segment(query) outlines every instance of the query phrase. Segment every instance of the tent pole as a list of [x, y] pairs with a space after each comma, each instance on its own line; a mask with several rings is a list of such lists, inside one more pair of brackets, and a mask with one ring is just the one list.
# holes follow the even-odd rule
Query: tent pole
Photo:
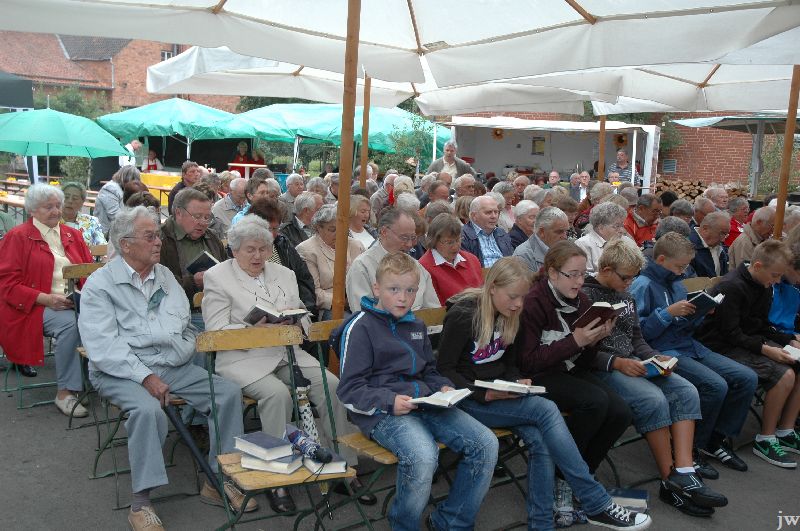
[[605, 159], [606, 125], [606, 115], [600, 116], [599, 129], [599, 140], [598, 167], [597, 178], [600, 182], [605, 180]]
[[359, 187], [366, 188], [367, 168], [368, 159], [369, 119], [371, 99], [371, 77], [365, 74], [362, 114], [361, 156], [360, 165]]
[[299, 135], [296, 135], [295, 138], [293, 150], [293, 161], [291, 174], [292, 173], [296, 172], [298, 168], [299, 150], [300, 139]]
[[800, 65], [794, 65], [791, 84], [785, 130], [782, 160], [780, 175], [774, 231], [774, 237], [779, 240], [782, 236], [785, 208], [788, 192], [788, 181], [791, 168], [798, 103], [798, 92], [800, 92]]
[[[347, 32], [345, 58], [341, 140], [340, 174], [337, 213], [336, 248], [334, 267], [332, 310], [332, 319], [342, 319], [345, 302], [345, 279], [348, 246], [350, 193], [352, 170], [351, 164], [354, 153], [354, 119], [356, 99], [356, 85], [360, 23], [361, 0], [348, 0]], [[334, 356], [329, 356], [329, 370], [338, 376], [339, 370], [338, 359]], [[353, 308], [357, 312], [360, 308]]]
[[186, 149], [186, 156], [187, 160], [191, 160], [191, 148], [192, 140], [191, 138], [187, 138]]
[[753, 135], [753, 143], [751, 157], [750, 193], [753, 198], [757, 196], [760, 178], [763, 171], [763, 166], [761, 158], [763, 147], [763, 142], [765, 130], [765, 124], [764, 120], [759, 120], [755, 135]]
[[636, 164], [637, 142], [637, 137], [638, 129], [635, 128], [633, 131], [632, 152], [630, 164], [632, 165], [631, 180], [631, 184], [636, 185], [635, 179], [636, 171]]
[[437, 139], [438, 125], [434, 120], [433, 125], [433, 133], [432, 156], [432, 163], [436, 161], [437, 157]]

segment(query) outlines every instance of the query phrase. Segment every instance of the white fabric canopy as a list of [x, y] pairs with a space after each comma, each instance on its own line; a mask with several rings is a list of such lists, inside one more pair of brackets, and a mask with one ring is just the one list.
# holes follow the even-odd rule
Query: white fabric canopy
[[[374, 0], [361, 3], [359, 62], [373, 78], [402, 82], [424, 82], [420, 57], [425, 55], [438, 87], [592, 68], [665, 63], [725, 61], [729, 54], [800, 27], [800, 5], [777, 0], [578, 0], [571, 2], [552, 0]], [[143, 39], [193, 44], [208, 47], [229, 46], [233, 51], [343, 73], [348, 0], [65, 0], [4, 0], [0, 29]], [[773, 63], [767, 49], [729, 58], [734, 61]], [[800, 47], [786, 45], [780, 57], [784, 63], [800, 63]]]
[[[600, 126], [599, 122], [581, 122], [546, 120], [529, 120], [506, 116], [481, 117], [465, 116], [453, 116], [451, 120], [443, 124], [445, 125], [463, 127], [495, 128], [506, 130], [540, 130], [573, 132], [577, 131], [588, 132], [599, 132]], [[615, 121], [606, 121], [606, 131], [610, 132], [619, 131], [644, 131], [646, 126]]]

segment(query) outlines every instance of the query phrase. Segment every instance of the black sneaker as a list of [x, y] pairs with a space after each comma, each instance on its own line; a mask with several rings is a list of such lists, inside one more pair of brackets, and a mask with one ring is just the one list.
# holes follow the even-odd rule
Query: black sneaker
[[594, 525], [614, 529], [641, 530], [647, 529], [653, 521], [648, 515], [631, 511], [615, 503], [613, 503], [602, 512], [595, 515], [588, 516], [588, 522]]
[[716, 458], [725, 466], [737, 471], [747, 471], [748, 466], [726, 443], [722, 442], [715, 446], [711, 446], [707, 449], [699, 450], [703, 453], [708, 456]]
[[702, 507], [695, 504], [688, 498], [672, 491], [666, 487], [663, 481], [660, 482], [659, 497], [662, 501], [676, 508], [685, 514], [695, 517], [709, 517], [714, 514], [715, 510], [710, 507]]
[[698, 475], [694, 473], [680, 473], [673, 470], [664, 482], [665, 486], [671, 491], [691, 499], [692, 502], [703, 507], [721, 507], [727, 505], [728, 501], [726, 497], [714, 491], [705, 485]]
[[715, 480], [719, 478], [719, 473], [704, 457], [697, 449], [693, 453], [693, 465], [697, 474], [704, 479]]
[[786, 451], [777, 438], [761, 441], [754, 441], [753, 446], [753, 453], [757, 456], [771, 464], [780, 467], [793, 469], [797, 467], [797, 462], [787, 455]]
[[796, 454], [800, 454], [800, 437], [797, 432], [793, 430], [792, 433], [786, 436], [778, 436], [777, 438], [780, 445], [785, 452], [791, 452]]

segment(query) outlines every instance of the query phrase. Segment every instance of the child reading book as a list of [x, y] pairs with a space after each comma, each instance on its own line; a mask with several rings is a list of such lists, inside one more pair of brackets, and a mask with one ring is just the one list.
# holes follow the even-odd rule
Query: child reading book
[[336, 336], [340, 338], [340, 382], [336, 394], [348, 410], [352, 422], [364, 433], [398, 457], [396, 494], [388, 516], [392, 530], [419, 530], [422, 512], [428, 503], [433, 475], [438, 465], [438, 441], [453, 451], [462, 455], [448, 498], [439, 504], [429, 516], [427, 524], [430, 529], [472, 529], [481, 503], [488, 489], [497, 459], [498, 443], [495, 435], [473, 417], [457, 408], [418, 408], [410, 401], [414, 398], [452, 389], [453, 383], [438, 373], [424, 323], [416, 318], [411, 311], [420, 281], [417, 262], [405, 253], [393, 253], [385, 256], [379, 263], [373, 288], [374, 299], [363, 297], [361, 303], [362, 311], [346, 322]]

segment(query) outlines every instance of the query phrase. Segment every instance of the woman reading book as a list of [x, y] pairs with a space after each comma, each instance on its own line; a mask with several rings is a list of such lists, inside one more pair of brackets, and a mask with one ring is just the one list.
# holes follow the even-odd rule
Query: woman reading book
[[478, 380], [504, 380], [531, 385], [531, 379], [522, 378], [517, 367], [514, 340], [518, 330], [523, 301], [530, 288], [530, 273], [526, 265], [515, 258], [507, 257], [496, 262], [489, 271], [482, 288], [469, 289], [452, 299], [445, 317], [438, 357], [438, 370], [459, 388], [470, 388], [474, 393], [459, 403], [459, 407], [488, 427], [508, 428], [521, 437], [528, 449], [528, 525], [537, 529], [551, 529], [553, 525], [553, 489], [555, 466], [559, 468], [580, 500], [591, 522], [618, 529], [645, 529], [651, 521], [648, 516], [631, 512], [613, 503], [607, 492], [591, 475], [556, 405], [547, 398], [482, 388], [473, 384]]

